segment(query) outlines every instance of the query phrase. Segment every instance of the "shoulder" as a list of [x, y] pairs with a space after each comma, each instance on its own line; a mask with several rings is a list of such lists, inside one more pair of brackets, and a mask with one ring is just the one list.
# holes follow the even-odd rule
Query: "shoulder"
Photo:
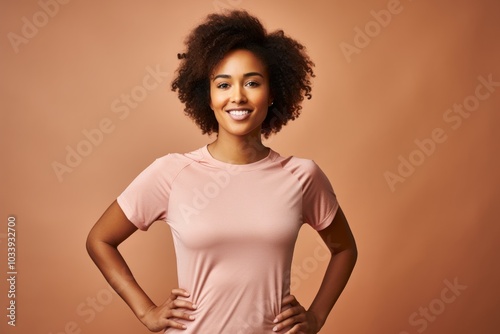
[[314, 160], [292, 156], [287, 158], [281, 158], [281, 162], [282, 168], [288, 171], [301, 185], [305, 191], [309, 190], [314, 191], [325, 188], [331, 188], [331, 184], [327, 176]]
[[313, 160], [309, 159], [296, 157], [295, 156], [291, 156], [287, 158], [283, 158], [281, 162], [282, 167], [287, 170], [294, 175], [300, 178], [308, 178], [315, 175], [319, 172], [321, 172], [321, 170], [317, 164]]
[[164, 177], [173, 178], [183, 170], [183, 169], [199, 159], [198, 156], [198, 150], [192, 152], [186, 153], [170, 153], [156, 159], [147, 169], [151, 173], [163, 176]]

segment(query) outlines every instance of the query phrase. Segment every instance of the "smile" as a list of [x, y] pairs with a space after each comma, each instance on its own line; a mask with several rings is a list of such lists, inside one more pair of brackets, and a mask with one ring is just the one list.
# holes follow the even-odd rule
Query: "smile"
[[241, 109], [237, 109], [239, 110], [231, 110], [227, 111], [231, 118], [235, 120], [243, 120], [250, 116], [251, 111], [249, 110]]

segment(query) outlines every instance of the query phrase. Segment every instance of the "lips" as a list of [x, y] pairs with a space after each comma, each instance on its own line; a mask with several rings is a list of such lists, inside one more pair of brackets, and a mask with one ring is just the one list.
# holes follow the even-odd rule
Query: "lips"
[[227, 112], [232, 119], [240, 121], [245, 119], [248, 118], [251, 112], [249, 109], [230, 109], [232, 110], [228, 110]]

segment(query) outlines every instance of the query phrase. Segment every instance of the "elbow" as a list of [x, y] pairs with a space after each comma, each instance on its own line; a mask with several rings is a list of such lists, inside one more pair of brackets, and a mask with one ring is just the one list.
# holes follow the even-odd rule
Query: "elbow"
[[349, 248], [352, 265], [354, 267], [355, 263], [356, 264], [358, 257], [358, 249], [356, 243], [353, 238], [351, 247]]
[[87, 253], [88, 253], [91, 258], [93, 254], [93, 250], [94, 244], [95, 242], [91, 231], [88, 235], [86, 239], [85, 245]]
[[358, 250], [356, 244], [353, 239], [353, 242], [348, 246], [344, 248], [340, 251], [340, 252], [332, 254], [335, 255], [333, 256], [342, 254], [342, 256], [345, 260], [349, 264], [351, 268], [354, 268], [358, 258]]
[[347, 245], [341, 249], [335, 249], [337, 250], [331, 252], [332, 256], [330, 260], [331, 262], [336, 261], [341, 261], [345, 266], [350, 267], [351, 271], [353, 269], [357, 261], [358, 257], [358, 251], [356, 246], [354, 242], [348, 246]]
[[351, 252], [352, 252], [352, 256], [351, 254], [352, 260], [351, 260], [352, 262], [352, 266], [354, 267], [357, 261], [358, 257], [358, 251], [356, 246], [354, 246], [354, 247]]
[[93, 229], [92, 229], [87, 236], [85, 244], [86, 250], [89, 256], [94, 260], [97, 253], [97, 249], [98, 247], [99, 241], [96, 234]]

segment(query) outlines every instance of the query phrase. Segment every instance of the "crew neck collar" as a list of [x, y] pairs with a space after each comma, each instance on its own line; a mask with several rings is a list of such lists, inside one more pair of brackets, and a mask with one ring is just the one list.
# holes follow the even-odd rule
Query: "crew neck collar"
[[214, 158], [210, 153], [208, 149], [208, 144], [201, 148], [201, 152], [205, 161], [209, 163], [214, 166], [225, 169], [230, 169], [236, 171], [245, 171], [258, 169], [262, 168], [266, 166], [270, 163], [275, 160], [278, 155], [275, 151], [270, 148], [267, 156], [260, 160], [251, 163], [245, 164], [234, 164], [221, 161]]

